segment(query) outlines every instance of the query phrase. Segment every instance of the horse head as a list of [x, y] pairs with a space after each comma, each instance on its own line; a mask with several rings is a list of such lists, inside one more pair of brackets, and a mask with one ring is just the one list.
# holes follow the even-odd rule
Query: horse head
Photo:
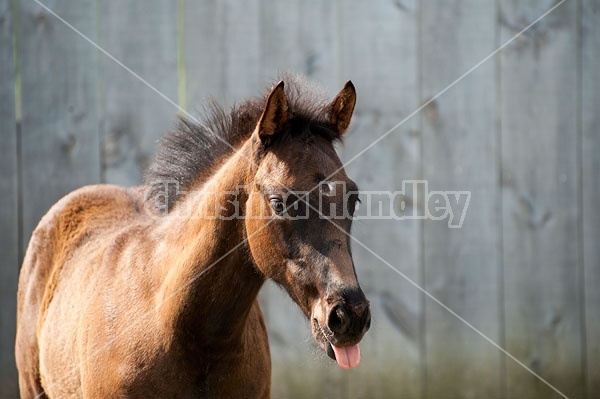
[[356, 92], [352, 83], [348, 82], [331, 103], [312, 109], [317, 118], [295, 113], [289, 105], [283, 81], [274, 87], [266, 99], [263, 112], [251, 136], [255, 174], [246, 205], [246, 228], [248, 243], [254, 262], [261, 272], [284, 288], [310, 321], [314, 338], [321, 348], [343, 368], [355, 367], [360, 361], [359, 342], [370, 326], [371, 317], [369, 303], [358, 282], [350, 246], [350, 233], [353, 215], [359, 200], [357, 186], [347, 175], [333, 145], [346, 133], [356, 103]]

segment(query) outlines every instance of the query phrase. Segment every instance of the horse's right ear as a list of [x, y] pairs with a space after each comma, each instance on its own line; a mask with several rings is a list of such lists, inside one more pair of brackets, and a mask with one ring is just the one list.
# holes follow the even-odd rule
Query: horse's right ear
[[288, 120], [288, 105], [284, 90], [284, 82], [280, 81], [271, 91], [266, 101], [264, 109], [257, 126], [258, 135], [261, 141], [265, 145], [269, 143], [280, 126], [282, 126]]

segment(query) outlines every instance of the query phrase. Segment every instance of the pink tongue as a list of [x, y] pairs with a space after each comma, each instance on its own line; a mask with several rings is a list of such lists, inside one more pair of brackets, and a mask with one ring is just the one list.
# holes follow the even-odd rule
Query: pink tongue
[[337, 347], [332, 345], [338, 365], [344, 369], [349, 369], [358, 366], [360, 359], [360, 352], [359, 345], [357, 344], [352, 346], [346, 347]]

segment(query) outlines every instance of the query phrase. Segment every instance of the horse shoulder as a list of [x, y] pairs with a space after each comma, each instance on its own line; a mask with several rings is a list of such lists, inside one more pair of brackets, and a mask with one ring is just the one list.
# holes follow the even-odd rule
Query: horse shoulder
[[[271, 361], [267, 330], [263, 314], [258, 301], [259, 300], [255, 300], [249, 314], [247, 328], [246, 328], [244, 361], [240, 368], [240, 372], [246, 376], [240, 379], [245, 382], [245, 392], [239, 392], [247, 395], [247, 397], [264, 398], [270, 397], [271, 377]], [[252, 393], [247, 391], [252, 389]]]

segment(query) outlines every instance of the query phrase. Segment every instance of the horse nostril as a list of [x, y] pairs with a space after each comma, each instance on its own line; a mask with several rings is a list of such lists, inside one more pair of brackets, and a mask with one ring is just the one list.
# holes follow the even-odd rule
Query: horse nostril
[[329, 328], [333, 333], [338, 334], [343, 334], [347, 331], [350, 324], [350, 318], [343, 306], [337, 304], [331, 311], [328, 318], [327, 324]]

